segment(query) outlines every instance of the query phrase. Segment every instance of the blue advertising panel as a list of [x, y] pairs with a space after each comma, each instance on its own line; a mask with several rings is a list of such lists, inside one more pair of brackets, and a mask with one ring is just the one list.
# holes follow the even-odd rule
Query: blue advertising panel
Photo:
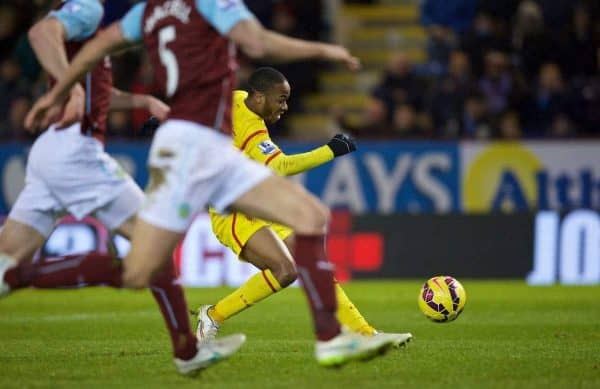
[[[6, 143], [0, 145], [0, 214], [7, 214], [11, 206], [15, 201], [24, 184], [27, 156], [31, 146], [30, 144], [22, 143]], [[109, 153], [119, 161], [126, 171], [130, 173], [139, 184], [143, 186], [146, 184], [148, 177], [146, 167], [146, 163], [149, 146], [149, 142], [111, 142], [106, 148]]]
[[[459, 184], [460, 169], [457, 144], [438, 142], [402, 142], [398, 141], [382, 142], [360, 142], [358, 151], [300, 175], [297, 179], [318, 196], [329, 206], [349, 209], [355, 213], [436, 212], [436, 213], [458, 211], [460, 203]], [[311, 145], [282, 144], [282, 149], [287, 153], [295, 153], [308, 150]]]
[[[379, 213], [409, 212], [414, 213], [440, 213], [460, 210], [459, 176], [460, 170], [457, 143], [392, 142], [361, 142], [357, 152], [334, 160], [330, 163], [295, 177], [297, 181], [301, 183], [318, 196], [328, 205], [335, 208], [346, 208], [356, 213], [374, 212]], [[0, 213], [6, 213], [22, 188], [24, 180], [26, 158], [29, 146], [21, 144], [8, 144], [0, 146], [0, 162], [2, 195], [0, 199]], [[147, 142], [110, 142], [106, 150], [117, 159], [143, 188], [147, 181], [146, 161], [149, 146]], [[306, 151], [316, 146], [315, 144], [301, 144], [288, 142], [280, 145], [286, 153], [294, 153]]]

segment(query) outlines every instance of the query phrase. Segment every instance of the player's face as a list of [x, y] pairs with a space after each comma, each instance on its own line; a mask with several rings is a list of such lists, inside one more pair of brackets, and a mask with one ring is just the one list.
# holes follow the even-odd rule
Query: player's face
[[265, 95], [264, 105], [261, 116], [267, 123], [271, 124], [277, 122], [288, 109], [287, 102], [290, 96], [291, 90], [289, 83], [285, 80], [283, 83], [275, 84]]

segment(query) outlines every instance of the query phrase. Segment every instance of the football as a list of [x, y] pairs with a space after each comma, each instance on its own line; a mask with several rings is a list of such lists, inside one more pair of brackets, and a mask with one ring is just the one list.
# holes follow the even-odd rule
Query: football
[[435, 322], [447, 322], [455, 320], [463, 310], [466, 302], [466, 294], [465, 290], [459, 281], [450, 276], [436, 276], [425, 282], [418, 297], [418, 302], [420, 310], [424, 313], [426, 317]]

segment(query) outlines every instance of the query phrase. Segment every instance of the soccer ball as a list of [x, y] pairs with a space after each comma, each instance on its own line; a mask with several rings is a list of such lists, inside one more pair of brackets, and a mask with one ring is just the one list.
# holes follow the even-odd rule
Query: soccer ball
[[436, 322], [446, 322], [455, 320], [463, 310], [466, 302], [466, 293], [462, 285], [455, 279], [449, 276], [437, 276], [428, 280], [423, 286], [419, 295], [418, 300], [419, 307], [426, 317]]

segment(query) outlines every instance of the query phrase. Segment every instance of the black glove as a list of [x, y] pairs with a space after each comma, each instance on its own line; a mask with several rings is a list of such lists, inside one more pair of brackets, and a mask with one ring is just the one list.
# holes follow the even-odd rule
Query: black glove
[[335, 135], [327, 144], [333, 153], [335, 157], [341, 156], [352, 152], [356, 150], [356, 144], [355, 140], [351, 137], [347, 135], [339, 133]]
[[161, 123], [160, 123], [159, 119], [153, 116], [150, 117], [150, 118], [143, 123], [140, 129], [139, 134], [143, 136], [153, 135], [155, 130], [159, 127]]

